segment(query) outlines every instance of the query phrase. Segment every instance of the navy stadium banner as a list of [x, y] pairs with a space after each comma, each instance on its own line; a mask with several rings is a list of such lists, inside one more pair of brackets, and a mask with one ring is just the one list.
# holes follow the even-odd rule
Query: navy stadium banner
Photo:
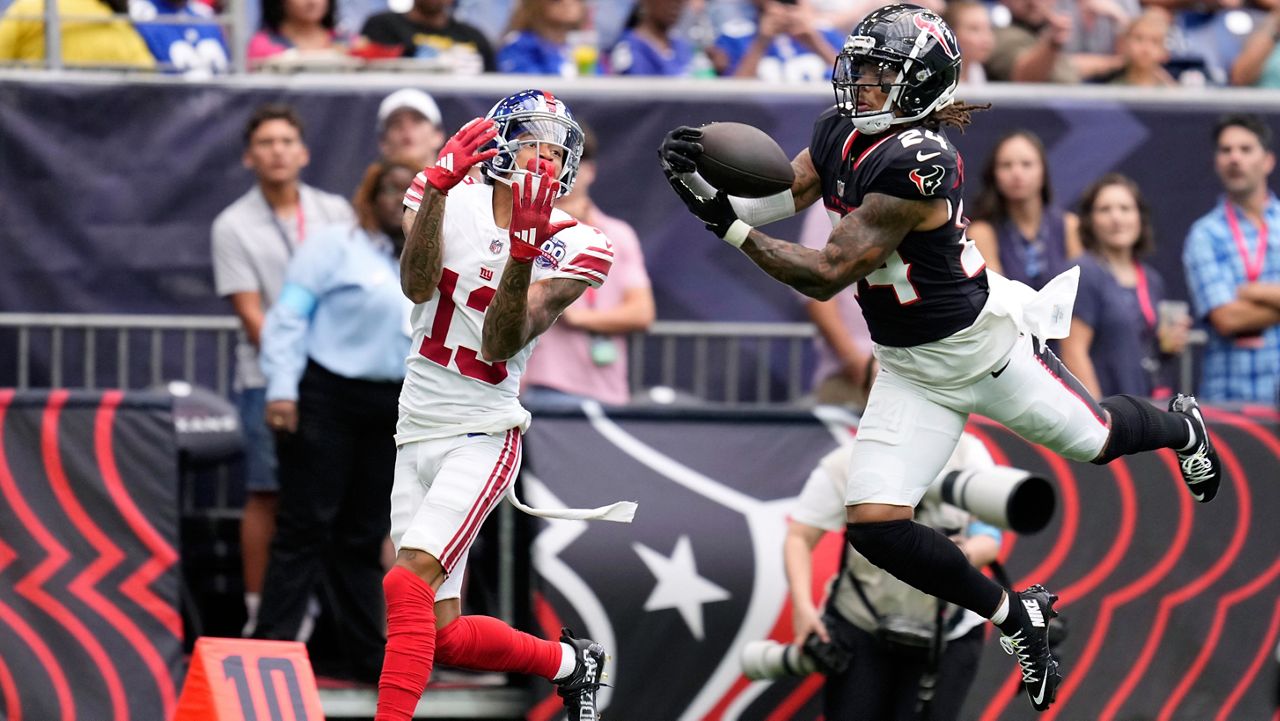
[[150, 721], [168, 718], [175, 706], [176, 684], [182, 661], [182, 624], [178, 607], [177, 451], [169, 396], [117, 392], [29, 391], [0, 390], [0, 719], [34, 721]]
[[[770, 637], [790, 641], [791, 625], [781, 551], [788, 506], [816, 461], [852, 428], [841, 414], [658, 414], [587, 407], [584, 412], [538, 416], [528, 434], [522, 492], [532, 505], [583, 507], [629, 498], [640, 503], [633, 525], [556, 521], [543, 526], [532, 548], [539, 581], [534, 614], [548, 635], [562, 623], [606, 643], [613, 655], [604, 717], [621, 721], [652, 719], [775, 721], [818, 719], [821, 677], [752, 684], [739, 673], [738, 652], [744, 642]], [[986, 444], [997, 462], [1029, 469], [1052, 479], [1060, 499], [1052, 524], [1039, 534], [1006, 538], [1001, 557], [1015, 585], [1043, 582], [1059, 594], [1070, 634], [1059, 648], [1066, 679], [1050, 712], [1036, 716], [1018, 685], [1014, 663], [989, 636], [976, 683], [961, 718], [982, 721], [1051, 720], [1070, 721], [1259, 721], [1276, 717], [1277, 668], [1274, 655], [1280, 630], [1280, 440], [1280, 415], [1256, 407], [1207, 413], [1226, 472], [1222, 493], [1208, 506], [1191, 502], [1171, 452], [1128, 457], [1104, 467], [1068, 462], [980, 418], [967, 428]], [[816, 550], [815, 580], [822, 581], [837, 565], [843, 538], [829, 533]], [[547, 721], [561, 706], [551, 694], [528, 717]]]

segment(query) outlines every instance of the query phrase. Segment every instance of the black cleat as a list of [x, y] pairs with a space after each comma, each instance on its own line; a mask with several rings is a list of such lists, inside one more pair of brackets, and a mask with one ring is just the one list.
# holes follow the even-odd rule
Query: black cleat
[[1020, 667], [1023, 685], [1034, 708], [1042, 712], [1048, 709], [1056, 697], [1056, 690], [1062, 679], [1057, 661], [1050, 650], [1048, 639], [1049, 621], [1058, 615], [1052, 606], [1059, 598], [1037, 583], [1023, 591], [1010, 593], [1010, 615], [1017, 613], [1020, 619], [1019, 628], [1011, 635], [1001, 635], [1000, 643], [1005, 652], [1016, 657]]
[[596, 703], [596, 695], [601, 685], [606, 657], [604, 649], [600, 644], [590, 640], [575, 638], [571, 630], [567, 628], [562, 628], [561, 642], [572, 646], [575, 650], [576, 663], [573, 672], [565, 679], [555, 682], [558, 686], [557, 693], [563, 698], [569, 721], [596, 721], [600, 718]]
[[1177, 451], [1182, 476], [1194, 500], [1200, 503], [1207, 503], [1215, 497], [1219, 488], [1221, 477], [1221, 465], [1214, 449], [1196, 399], [1192, 396], [1176, 394], [1169, 404], [1169, 411], [1183, 415], [1189, 419], [1196, 435], [1197, 443], [1191, 451]]

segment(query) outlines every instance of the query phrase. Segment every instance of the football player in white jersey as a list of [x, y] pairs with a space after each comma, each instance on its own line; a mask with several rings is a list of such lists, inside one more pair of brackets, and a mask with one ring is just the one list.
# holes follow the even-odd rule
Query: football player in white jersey
[[[585, 289], [603, 284], [612, 262], [612, 248], [604, 235], [551, 207], [554, 200], [572, 187], [582, 151], [583, 133], [564, 103], [545, 91], [527, 90], [502, 99], [482, 118], [473, 119], [446, 143], [437, 162], [419, 174], [405, 196], [407, 240], [401, 260], [403, 292], [415, 303], [410, 319], [413, 335], [396, 436], [398, 454], [392, 493], [391, 536], [399, 553], [384, 582], [388, 613], [386, 653], [379, 686], [376, 721], [410, 719], [426, 685], [434, 661], [479, 670], [539, 674], [556, 684], [572, 719], [592, 719], [605, 656], [602, 646], [565, 630], [558, 643], [519, 632], [495, 618], [460, 615], [459, 593], [469, 548], [482, 523], [513, 482], [521, 463], [521, 436], [531, 419], [518, 400], [519, 378], [538, 337]], [[480, 164], [484, 183], [473, 182], [467, 171]]]

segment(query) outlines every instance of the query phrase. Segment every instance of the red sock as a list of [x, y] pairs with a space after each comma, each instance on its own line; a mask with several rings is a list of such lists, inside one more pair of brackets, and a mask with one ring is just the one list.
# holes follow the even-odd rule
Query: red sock
[[559, 642], [543, 640], [512, 628], [498, 619], [476, 615], [467, 615], [458, 618], [438, 631], [440, 663], [476, 670], [517, 672], [536, 675], [551, 680], [559, 669], [563, 650]]
[[411, 571], [401, 566], [394, 566], [384, 577], [383, 585], [387, 606], [387, 641], [383, 667], [379, 681], [379, 691], [375, 721], [408, 721], [412, 717], [429, 679], [436, 647], [435, 592], [427, 583]]

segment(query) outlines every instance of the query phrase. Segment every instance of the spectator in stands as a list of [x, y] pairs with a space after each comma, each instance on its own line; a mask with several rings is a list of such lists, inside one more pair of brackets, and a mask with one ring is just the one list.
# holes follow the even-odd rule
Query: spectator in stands
[[[143, 69], [154, 69], [155, 60], [137, 31], [125, 20], [111, 18], [111, 14], [126, 12], [126, 0], [59, 0], [57, 7], [60, 18], [60, 42], [62, 63], [66, 66], [119, 66]], [[0, 63], [7, 61], [39, 62], [46, 59], [44, 17], [44, 0], [15, 0], [0, 19]], [[34, 16], [25, 19], [18, 16]], [[65, 19], [74, 16], [76, 20]]]
[[413, 307], [399, 287], [399, 255], [404, 245], [401, 199], [420, 167], [415, 163], [378, 160], [367, 169], [353, 199], [358, 221], [357, 226], [332, 226], [317, 232], [290, 262], [279, 299], [268, 314], [262, 338], [262, 367], [268, 381], [265, 419], [277, 433], [280, 452], [280, 504], [255, 638], [295, 640], [306, 616], [309, 598], [323, 585], [329, 589], [347, 668], [335, 672], [362, 682], [377, 682], [384, 648], [381, 548], [390, 531], [390, 494], [396, 454], [394, 439], [399, 395], [410, 345], [408, 317]]
[[693, 73], [694, 47], [674, 31], [688, 0], [636, 0], [625, 26], [624, 32], [609, 54], [609, 69], [612, 74], [646, 76], [688, 76]]
[[1064, 4], [1059, 3], [1059, 7], [1069, 8], [1073, 31], [1066, 47], [1067, 52], [1071, 53], [1073, 62], [1084, 77], [1089, 77], [1097, 74], [1087, 66], [1091, 63], [1102, 62], [1104, 67], [1114, 62], [1120, 40], [1131, 22], [1141, 13], [1143, 9], [1139, 0], [1079, 0]]
[[403, 56], [431, 62], [435, 68], [465, 75], [493, 72], [496, 68], [494, 54], [488, 40], [480, 30], [453, 17], [453, 0], [414, 0], [413, 6], [408, 12], [400, 13], [389, 11], [370, 16], [361, 30], [362, 39], [379, 45], [401, 47]]
[[989, 60], [995, 48], [995, 37], [987, 5], [977, 0], [954, 0], [946, 6], [944, 18], [955, 34], [962, 53], [960, 82], [972, 85], [987, 83], [987, 75], [984, 64]]
[[129, 0], [129, 13], [138, 31], [142, 36], [160, 68], [195, 79], [226, 73], [229, 69], [229, 51], [222, 29], [213, 18], [214, 13], [208, 5], [190, 0]]
[[[875, 10], [893, 3], [897, 0], [809, 0], [819, 22], [847, 33], [863, 18]], [[919, 0], [912, 3], [933, 11], [941, 16], [949, 4], [944, 0]]]
[[266, 380], [259, 366], [257, 352], [265, 313], [280, 292], [288, 260], [311, 232], [327, 224], [350, 224], [355, 217], [347, 200], [301, 183], [300, 174], [309, 161], [301, 119], [291, 106], [270, 103], [254, 110], [244, 130], [244, 163], [256, 176], [256, 185], [219, 214], [212, 225], [213, 272], [217, 294], [229, 299], [243, 326], [245, 340], [238, 346], [234, 391], [246, 438], [245, 481], [248, 493], [241, 525], [241, 541], [248, 623], [246, 629], [250, 633], [255, 623], [270, 541], [274, 532], [277, 494], [276, 459], [273, 440], [264, 421]]
[[612, 244], [613, 263], [609, 271], [609, 282], [598, 288], [590, 288], [562, 314], [558, 321], [542, 335], [522, 378], [522, 400], [544, 405], [589, 398], [608, 404], [620, 405], [630, 402], [627, 366], [627, 334], [647, 330], [655, 318], [655, 305], [640, 243], [633, 228], [627, 222], [604, 214], [590, 196], [589, 191], [597, 176], [597, 142], [595, 134], [583, 123], [585, 138], [580, 167], [572, 191], [557, 202], [557, 207], [584, 223], [600, 230]]
[[1164, 66], [1170, 57], [1167, 40], [1170, 29], [1170, 18], [1168, 12], [1160, 8], [1150, 8], [1137, 17], [1128, 27], [1119, 41], [1119, 50], [1124, 66], [1106, 79], [1110, 84], [1151, 87], [1167, 87], [1176, 86], [1177, 82]]
[[1225, 198], [1192, 226], [1184, 246], [1183, 259], [1196, 316], [1206, 320], [1210, 338], [1204, 358], [1200, 396], [1210, 401], [1247, 401], [1276, 404], [1280, 380], [1280, 202], [1269, 189], [1267, 180], [1275, 167], [1271, 128], [1257, 116], [1240, 114], [1223, 117], [1215, 126], [1215, 168], [1225, 190]]
[[983, 171], [983, 184], [973, 211], [973, 221], [967, 231], [968, 237], [975, 242], [990, 269], [1038, 289], [1069, 266], [1069, 261], [1082, 253], [1076, 216], [1053, 205], [1046, 153], [1042, 141], [1030, 131], [1016, 130], [998, 141]]
[[1280, 88], [1280, 52], [1277, 44], [1280, 39], [1280, 7], [1261, 20], [1246, 42], [1231, 68], [1231, 85], [1250, 86], [1268, 88]]
[[332, 0], [262, 0], [260, 29], [251, 37], [247, 51], [247, 58], [252, 61], [283, 55], [291, 57], [331, 55], [345, 50], [345, 43], [336, 32], [335, 9]]
[[1066, 47], [1072, 36], [1072, 18], [1055, 10], [1052, 0], [1002, 0], [1002, 4], [1009, 10], [1011, 17], [1010, 25], [995, 30], [996, 47], [985, 68], [991, 81], [1076, 83], [1080, 77], [1072, 63]]
[[756, 78], [776, 82], [805, 82], [829, 80], [836, 56], [842, 46], [847, 32], [820, 24], [807, 0], [784, 3], [777, 0], [754, 0], [757, 13], [756, 22], [742, 21], [727, 24], [715, 44], [727, 59], [723, 74], [741, 78]]
[[[838, 293], [828, 300], [820, 301], [801, 295], [808, 316], [819, 332], [814, 344], [816, 359], [813, 380], [813, 395], [816, 403], [845, 406], [860, 412], [865, 407], [875, 369], [870, 333], [856, 298], [853, 293]], [[800, 241], [805, 247], [820, 249], [827, 244], [832, 228], [830, 217], [822, 203], [815, 203], [804, 215]]]
[[409, 160], [416, 164], [419, 169], [434, 162], [439, 154], [445, 140], [442, 116], [437, 104], [429, 94], [416, 88], [402, 88], [385, 97], [378, 107], [376, 127], [379, 149], [382, 159], [387, 160], [395, 158]]
[[1141, 260], [1154, 251], [1154, 233], [1150, 212], [1135, 181], [1122, 175], [1110, 172], [1086, 190], [1080, 204], [1080, 237], [1086, 252], [1076, 261], [1081, 270], [1070, 336], [1061, 341], [1061, 357], [1074, 374], [1095, 397], [1126, 394], [1150, 398], [1158, 386], [1162, 359], [1184, 351], [1190, 326], [1189, 316], [1176, 323], [1162, 322], [1158, 310], [1167, 297], [1163, 279], [1157, 270]]
[[579, 75], [579, 68], [569, 43], [570, 33], [581, 30], [587, 21], [587, 6], [585, 0], [521, 0], [512, 15], [506, 41], [498, 53], [497, 60], [499, 72], [573, 77]]
[[[875, 565], [849, 546], [845, 548], [837, 574], [826, 586], [830, 589], [823, 608], [814, 604], [813, 552], [825, 534], [845, 531], [845, 491], [854, 461], [850, 442], [825, 455], [812, 470], [789, 513], [783, 547], [784, 566], [792, 605], [793, 643], [803, 643], [812, 633], [848, 654], [848, 666], [823, 676], [822, 711], [825, 719], [865, 719], [869, 721], [955, 721], [974, 682], [985, 637], [983, 617], [912, 588]], [[924, 497], [915, 508], [916, 521], [947, 534], [973, 566], [981, 569], [996, 560], [1004, 537], [1000, 529], [980, 521], [961, 508]], [[943, 472], [989, 470], [995, 463], [979, 438], [963, 433]]]

